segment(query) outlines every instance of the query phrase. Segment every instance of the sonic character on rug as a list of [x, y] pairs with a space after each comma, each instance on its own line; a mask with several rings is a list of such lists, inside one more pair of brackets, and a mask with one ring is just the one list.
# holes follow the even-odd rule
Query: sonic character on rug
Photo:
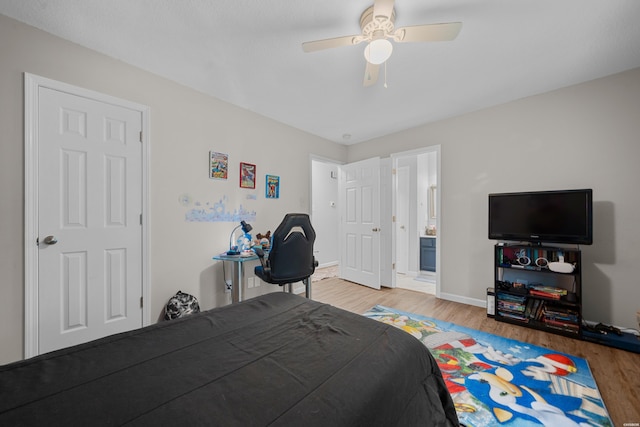
[[398, 313], [384, 307], [376, 308], [366, 314], [370, 317], [403, 330], [421, 341], [432, 353], [454, 402], [461, 423], [470, 426], [483, 427], [500, 425], [533, 427], [537, 425], [581, 427], [592, 426], [612, 427], [597, 388], [585, 384], [581, 368], [584, 364], [568, 355], [554, 352], [531, 352], [528, 344], [515, 342], [496, 336], [489, 336], [478, 331], [475, 337], [468, 332], [454, 329], [462, 327], [428, 318], [414, 318], [405, 313]]
[[570, 414], [571, 412], [579, 410], [582, 403], [582, 399], [575, 397], [551, 393], [548, 382], [535, 379], [525, 375], [518, 369], [511, 371], [500, 367], [491, 370], [472, 374], [465, 378], [465, 385], [468, 391], [491, 410], [497, 421], [504, 423], [511, 420], [515, 417], [531, 420], [548, 426], [585, 427], [591, 426], [587, 419]]

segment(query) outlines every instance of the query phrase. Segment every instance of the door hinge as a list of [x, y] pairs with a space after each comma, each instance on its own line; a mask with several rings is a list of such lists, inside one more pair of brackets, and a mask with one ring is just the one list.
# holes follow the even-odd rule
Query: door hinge
[[396, 169], [394, 168], [393, 167], [391, 171], [392, 175], [396, 175]]
[[143, 217], [141, 213], [140, 216], [140, 225], [143, 225]]
[[142, 144], [143, 140], [143, 133], [141, 130], [139, 133], [139, 142], [141, 142]]
[[395, 270], [396, 268], [396, 263], [392, 263], [392, 270]]
[[143, 298], [141, 295], [140, 300], [140, 308], [143, 308]]
[[394, 214], [392, 217], [392, 223], [395, 223], [396, 221], [396, 217]]

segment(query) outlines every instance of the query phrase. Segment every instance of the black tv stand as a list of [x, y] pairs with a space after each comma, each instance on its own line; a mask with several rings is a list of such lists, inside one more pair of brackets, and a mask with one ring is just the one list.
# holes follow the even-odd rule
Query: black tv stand
[[[577, 249], [556, 247], [525, 243], [497, 243], [494, 248], [495, 294], [496, 307], [495, 314], [496, 320], [576, 338], [582, 338], [582, 308], [581, 251]], [[565, 262], [574, 265], [573, 271], [569, 273], [554, 272], [549, 267], [549, 263], [558, 262], [562, 255]]]

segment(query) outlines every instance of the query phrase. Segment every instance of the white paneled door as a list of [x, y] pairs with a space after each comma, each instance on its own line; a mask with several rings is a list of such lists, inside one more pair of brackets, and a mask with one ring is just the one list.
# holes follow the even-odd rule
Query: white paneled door
[[380, 289], [380, 173], [380, 158], [374, 158], [341, 166], [339, 188], [341, 217], [340, 222], [340, 248], [341, 252], [340, 261], [340, 274], [341, 278], [374, 288]]
[[140, 111], [44, 87], [38, 87], [38, 215], [37, 219], [38, 235], [37, 321], [39, 354], [142, 326], [142, 151], [141, 135], [142, 119]]

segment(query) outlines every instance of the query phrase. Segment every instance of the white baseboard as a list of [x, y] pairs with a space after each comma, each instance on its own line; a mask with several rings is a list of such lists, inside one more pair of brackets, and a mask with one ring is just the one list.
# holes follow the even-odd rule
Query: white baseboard
[[472, 298], [461, 296], [454, 294], [445, 293], [441, 292], [439, 298], [446, 300], [460, 303], [474, 306], [486, 308], [486, 299], [480, 299]]

